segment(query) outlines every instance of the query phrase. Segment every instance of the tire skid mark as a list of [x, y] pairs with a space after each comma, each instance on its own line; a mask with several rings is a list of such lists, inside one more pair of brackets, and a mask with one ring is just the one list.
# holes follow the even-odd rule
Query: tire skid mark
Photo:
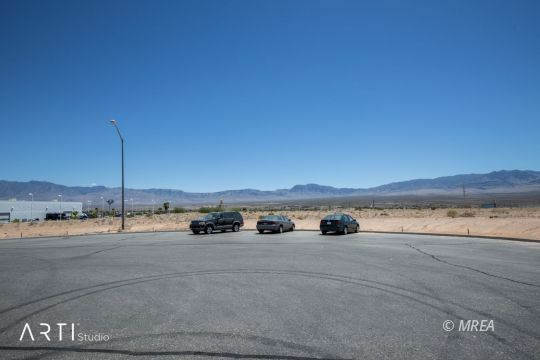
[[96, 348], [57, 347], [49, 346], [30, 346], [26, 347], [0, 346], [0, 350], [9, 351], [46, 351], [80, 353], [96, 353], [103, 354], [126, 355], [135, 357], [142, 356], [181, 356], [179, 357], [192, 356], [218, 357], [238, 359], [274, 359], [297, 360], [345, 360], [347, 359], [335, 357], [330, 358], [314, 357], [288, 355], [268, 354], [246, 354], [227, 352], [190, 351], [139, 351], [118, 349]]
[[103, 249], [86, 254], [76, 256], [72, 257], [64, 258], [60, 258], [63, 260], [78, 260], [90, 257], [90, 256], [104, 252], [114, 250], [122, 247], [124, 246], [114, 246], [116, 247], [112, 247]]
[[[373, 281], [348, 279], [348, 277], [341, 277], [329, 274], [319, 273], [312, 273], [300, 271], [280, 271], [258, 270], [247, 270], [224, 271], [206, 271], [189, 273], [164, 275], [151, 278], [121, 283], [83, 293], [57, 302], [46, 306], [31, 312], [11, 322], [0, 329], [0, 333], [4, 333], [17, 324], [35, 315], [43, 312], [59, 305], [66, 303], [91, 295], [109, 290], [153, 281], [170, 279], [193, 276], [216, 275], [239, 274], [254, 274], [277, 275], [300, 276], [334, 281], [338, 281], [343, 283], [352, 284], [373, 289], [398, 296], [423, 305], [450, 316], [457, 316], [455, 313], [447, 311], [441, 307], [405, 294], [392, 290], [386, 289], [380, 286], [384, 286], [398, 289], [405, 292], [412, 292], [412, 291], [404, 289], [391, 285], [378, 284], [379, 286], [366, 284], [359, 281], [378, 283]], [[427, 293], [422, 295], [430, 297]]]
[[[105, 342], [101, 341], [92, 343], [95, 345], [108, 344], [138, 340], [142, 338], [146, 339], [151, 338], [157, 338], [161, 339], [165, 337], [169, 338], [184, 337], [200, 337], [198, 338], [208, 337], [221, 340], [226, 339], [238, 339], [256, 342], [264, 345], [273, 346], [282, 346], [291, 350], [304, 351], [302, 352], [317, 354], [323, 358], [331, 358], [334, 356], [312, 346], [298, 344], [293, 342], [256, 335], [244, 335], [236, 333], [211, 332], [207, 331], [199, 331], [195, 332], [187, 331], [176, 331], [172, 332], [153, 333], [115, 338], [109, 340]], [[89, 344], [86, 346], [90, 346], [93, 344]]]
[[[434, 298], [428, 294], [370, 280], [358, 279], [352, 277], [302, 271], [276, 270], [260, 270], [238, 269], [236, 270], [200, 271], [185, 273], [177, 273], [138, 278], [130, 280], [111, 282], [116, 284], [105, 284], [93, 286], [85, 290], [92, 288], [103, 287], [102, 288], [83, 293], [46, 306], [31, 312], [11, 322], [2, 328], [0, 328], [0, 333], [4, 333], [17, 324], [35, 315], [62, 304], [69, 302], [91, 295], [109, 290], [153, 281], [170, 279], [193, 276], [217, 275], [240, 274], [255, 274], [278, 275], [301, 276], [326, 280], [337, 281], [344, 283], [356, 285], [381, 291], [390, 294], [415, 302], [452, 317], [460, 318], [454, 311], [448, 311], [448, 304], [495, 319], [499, 322], [524, 334], [540, 340], [540, 336], [518, 327], [492, 315], [460, 304], [445, 300]], [[443, 307], [435, 305], [423, 300], [415, 298], [411, 295], [401, 293], [396, 290], [412, 294], [423, 296], [443, 304]], [[385, 286], [395, 290], [391, 290], [384, 288]], [[56, 297], [51, 295], [49, 298]], [[75, 291], [66, 293], [74, 293]], [[368, 284], [373, 283], [377, 285]]]

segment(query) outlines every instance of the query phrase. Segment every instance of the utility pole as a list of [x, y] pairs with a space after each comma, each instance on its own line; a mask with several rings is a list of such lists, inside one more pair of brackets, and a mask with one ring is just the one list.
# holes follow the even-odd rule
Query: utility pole
[[31, 196], [31, 221], [35, 220], [33, 218], [33, 204], [34, 198], [33, 193], [29, 193], [28, 195]]
[[62, 203], [62, 196], [60, 193], [58, 196], [60, 200], [60, 221], [62, 221], [63, 214]]

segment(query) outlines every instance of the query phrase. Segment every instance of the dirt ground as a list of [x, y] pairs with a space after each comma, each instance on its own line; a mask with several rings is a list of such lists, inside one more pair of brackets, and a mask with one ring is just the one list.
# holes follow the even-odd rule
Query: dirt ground
[[[361, 230], [369, 231], [416, 232], [466, 235], [501, 236], [540, 240], [540, 208], [522, 209], [496, 208], [498, 209], [455, 209], [455, 217], [448, 217], [448, 209], [425, 210], [399, 209], [378, 210], [374, 209], [360, 210], [350, 209], [340, 210], [358, 219], [361, 225]], [[104, 218], [100, 219], [37, 222], [33, 223], [22, 223], [0, 224], [0, 239], [47, 236], [67, 236], [71, 235], [119, 232], [121, 218]], [[194, 212], [181, 214], [166, 214], [151, 216], [142, 215], [126, 219], [126, 232], [161, 231], [176, 231], [189, 229], [189, 221], [204, 215]], [[298, 230], [317, 230], [321, 220], [329, 211], [284, 211], [279, 213], [292, 218]], [[255, 229], [257, 218], [268, 213], [258, 211], [242, 212], [245, 220], [245, 229]]]

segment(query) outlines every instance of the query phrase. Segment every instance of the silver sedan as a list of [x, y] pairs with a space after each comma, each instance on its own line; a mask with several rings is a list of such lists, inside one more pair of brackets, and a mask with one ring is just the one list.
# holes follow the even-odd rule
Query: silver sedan
[[284, 216], [278, 215], [268, 215], [261, 218], [257, 223], [257, 229], [260, 233], [264, 233], [266, 230], [278, 233], [282, 233], [284, 231], [294, 231], [295, 225], [293, 221], [288, 218]]

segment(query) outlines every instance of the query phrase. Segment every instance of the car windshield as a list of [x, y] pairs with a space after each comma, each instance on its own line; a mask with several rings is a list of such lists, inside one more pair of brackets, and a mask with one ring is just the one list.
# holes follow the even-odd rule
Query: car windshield
[[262, 220], [281, 220], [281, 217], [276, 215], [267, 215], [262, 218]]
[[218, 218], [219, 214], [220, 213], [210, 213], [204, 216], [199, 218], [199, 220], [210, 220]]
[[342, 215], [328, 215], [323, 219], [326, 220], [340, 220], [342, 219]]

